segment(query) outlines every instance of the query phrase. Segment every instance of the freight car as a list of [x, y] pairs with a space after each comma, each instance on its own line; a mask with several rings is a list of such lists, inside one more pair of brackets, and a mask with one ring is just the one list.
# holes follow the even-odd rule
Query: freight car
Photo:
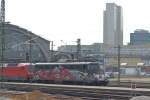
[[101, 67], [99, 63], [95, 62], [68, 62], [66, 63], [43, 63], [25, 64], [19, 64], [16, 66], [7, 66], [3, 68], [0, 69], [0, 76], [6, 81], [23, 81], [28, 82], [26, 81], [34, 82], [51, 83], [70, 84], [75, 84], [94, 85], [107, 85], [108, 81], [105, 77], [103, 68]]

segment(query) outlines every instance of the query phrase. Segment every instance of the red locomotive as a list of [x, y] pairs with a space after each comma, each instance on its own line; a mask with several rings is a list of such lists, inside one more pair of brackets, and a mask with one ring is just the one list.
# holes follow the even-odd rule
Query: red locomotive
[[26, 80], [30, 78], [31, 77], [29, 77], [31, 73], [29, 71], [29, 64], [25, 63], [24, 64], [22, 63], [20, 64], [15, 64], [11, 65], [7, 64], [2, 65], [0, 69], [0, 73], [1, 79], [8, 80], [16, 80], [14, 81], [21, 80]]
[[108, 81], [104, 76], [104, 72], [103, 68], [101, 68], [100, 64], [95, 62], [69, 62], [67, 63], [36, 63], [32, 64], [28, 63], [24, 63], [13, 65], [7, 65], [0, 68], [0, 73], [1, 79], [3, 79], [5, 81], [20, 81], [29, 82], [27, 81], [38, 82], [54, 83], [71, 84], [79, 84], [98, 85], [105, 85], [109, 82]]

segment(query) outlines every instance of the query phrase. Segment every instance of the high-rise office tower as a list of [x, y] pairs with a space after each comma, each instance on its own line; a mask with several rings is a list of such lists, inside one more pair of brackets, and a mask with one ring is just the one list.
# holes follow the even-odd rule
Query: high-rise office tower
[[122, 7], [117, 5], [114, 3], [107, 3], [106, 6], [106, 10], [104, 11], [103, 26], [103, 40], [104, 44], [112, 46], [118, 46], [118, 45], [122, 46], [123, 44], [123, 18], [122, 11]]

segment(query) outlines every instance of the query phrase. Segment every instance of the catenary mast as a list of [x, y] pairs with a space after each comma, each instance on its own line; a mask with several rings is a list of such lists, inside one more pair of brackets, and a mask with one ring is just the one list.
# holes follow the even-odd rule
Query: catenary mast
[[0, 19], [1, 23], [4, 23], [5, 21], [5, 0], [1, 0], [1, 10]]
[[[0, 24], [1, 28], [0, 26], [1, 31], [0, 32], [1, 46], [1, 68], [2, 66], [1, 72], [2, 76], [1, 77], [1, 81], [5, 81], [3, 79], [3, 69], [5, 61], [4, 62], [4, 57], [5, 43], [5, 28], [4, 30], [5, 26], [5, 0], [1, 0], [1, 7], [0, 11], [1, 9], [0, 16]], [[1, 88], [3, 88], [3, 84], [1, 82]]]

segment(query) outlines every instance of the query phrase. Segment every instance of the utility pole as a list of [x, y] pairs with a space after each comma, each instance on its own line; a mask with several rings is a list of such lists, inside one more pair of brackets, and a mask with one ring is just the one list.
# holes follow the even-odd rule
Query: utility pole
[[120, 85], [120, 45], [118, 45], [117, 49], [118, 47], [118, 85]]

